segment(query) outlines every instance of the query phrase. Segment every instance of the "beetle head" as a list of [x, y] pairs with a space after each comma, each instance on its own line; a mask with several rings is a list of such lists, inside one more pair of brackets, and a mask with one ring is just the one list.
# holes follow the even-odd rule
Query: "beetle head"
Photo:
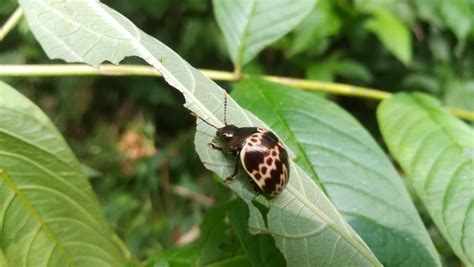
[[217, 129], [216, 135], [214, 139], [214, 141], [221, 142], [219, 143], [225, 144], [229, 143], [230, 140], [234, 137], [238, 127], [234, 125], [227, 125], [225, 126]]

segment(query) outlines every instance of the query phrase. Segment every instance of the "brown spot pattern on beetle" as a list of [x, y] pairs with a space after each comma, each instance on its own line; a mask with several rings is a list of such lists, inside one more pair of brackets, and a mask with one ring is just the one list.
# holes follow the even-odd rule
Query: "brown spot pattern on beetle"
[[251, 135], [247, 140], [242, 149], [242, 153], [240, 154], [243, 167], [258, 187], [265, 193], [271, 196], [274, 196], [281, 192], [288, 181], [289, 172], [288, 169], [288, 156], [286, 150], [283, 145], [273, 133], [261, 128], [257, 128], [258, 132]]

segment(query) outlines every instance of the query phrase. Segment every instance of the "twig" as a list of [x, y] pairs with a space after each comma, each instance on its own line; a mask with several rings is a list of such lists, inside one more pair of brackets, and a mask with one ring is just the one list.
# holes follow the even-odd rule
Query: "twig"
[[2, 41], [8, 34], [11, 30], [15, 28], [15, 27], [19, 22], [23, 14], [23, 11], [21, 7], [17, 7], [17, 8], [12, 15], [11, 15], [0, 29], [0, 41]]
[[182, 186], [171, 185], [171, 191], [175, 194], [181, 197], [193, 200], [207, 207], [210, 207], [214, 205], [215, 201], [213, 198], [194, 192]]
[[[106, 64], [102, 65], [97, 69], [84, 64], [60, 64], [56, 65], [0, 65], [0, 77], [14, 77], [49, 76], [94, 76], [98, 75], [113, 76], [162, 76], [155, 68], [150, 66], [136, 65], [116, 65]], [[326, 92], [333, 94], [350, 96], [378, 100], [382, 100], [392, 97], [391, 93], [375, 89], [344, 84], [337, 83], [323, 82], [301, 79], [265, 75], [260, 78], [277, 83], [286, 85], [297, 88]], [[248, 75], [237, 75], [233, 72], [199, 69], [202, 73], [211, 79], [218, 81], [239, 81]], [[474, 121], [474, 112], [457, 108], [448, 107], [449, 111], [456, 116], [465, 120]]]
[[179, 247], [181, 247], [194, 242], [195, 241], [199, 239], [201, 233], [198, 225], [193, 225], [191, 229], [187, 232], [180, 236], [178, 240], [174, 243]]

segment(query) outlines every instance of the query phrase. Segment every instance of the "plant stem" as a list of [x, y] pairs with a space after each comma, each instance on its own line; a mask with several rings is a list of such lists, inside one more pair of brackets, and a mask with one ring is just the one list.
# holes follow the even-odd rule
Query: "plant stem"
[[[35, 76], [39, 77], [50, 76], [94, 76], [98, 75], [113, 76], [162, 76], [155, 68], [150, 66], [138, 65], [121, 65], [103, 64], [97, 69], [85, 64], [56, 64], [54, 65], [0, 65], [0, 77], [28, 77]], [[323, 82], [285, 77], [264, 75], [260, 78], [273, 82], [286, 85], [297, 88], [325, 92], [333, 94], [364, 98], [368, 99], [381, 100], [390, 98], [393, 94], [383, 91], [369, 88], [337, 83]], [[250, 75], [238, 74], [234, 72], [200, 69], [203, 74], [213, 80], [220, 81], [227, 81], [236, 82]], [[448, 107], [449, 111], [456, 116], [465, 120], [474, 121], [474, 112], [462, 109]]]
[[291, 78], [274, 76], [263, 76], [263, 79], [277, 83], [287, 85], [298, 88], [321, 91], [330, 93], [335, 94], [353, 96], [372, 99], [380, 100], [387, 99], [391, 97], [391, 93], [386, 92], [369, 88], [361, 87], [350, 85], [337, 83], [323, 82], [308, 80]]
[[17, 8], [14, 12], [7, 20], [4, 25], [0, 28], [0, 41], [2, 41], [7, 35], [19, 22], [23, 14], [23, 11], [21, 7], [17, 7]]

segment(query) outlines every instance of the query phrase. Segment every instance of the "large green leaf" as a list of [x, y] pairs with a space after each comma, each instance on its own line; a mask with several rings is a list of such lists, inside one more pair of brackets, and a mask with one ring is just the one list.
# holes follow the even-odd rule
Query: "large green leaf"
[[471, 128], [444, 110], [438, 101], [424, 94], [409, 94], [403, 93], [383, 102], [378, 109], [378, 120], [384, 139], [392, 153], [404, 170], [419, 197], [427, 208], [436, 225], [447, 240], [456, 254], [468, 265], [474, 265], [474, 132]]
[[387, 266], [398, 266], [402, 264], [409, 266], [418, 266], [424, 264], [431, 266], [440, 266], [439, 258], [434, 247], [400, 178], [386, 156], [369, 134], [354, 118], [333, 103], [314, 94], [256, 79], [248, 79], [241, 82], [233, 94], [236, 100], [270, 125], [296, 154], [296, 162], [306, 170], [321, 186], [339, 211], [365, 241], [383, 264]]
[[[126, 56], [137, 56], [142, 58], [161, 72], [167, 81], [184, 95], [186, 102], [185, 106], [198, 115], [219, 127], [224, 125], [222, 120], [224, 93], [222, 89], [191, 66], [169, 48], [157, 40], [139, 30], [131, 22], [115, 11], [97, 1], [74, 1], [58, 2], [54, 0], [20, 0], [31, 28], [45, 50], [50, 57], [59, 58], [72, 62], [82, 62], [97, 65], [106, 60], [116, 63]], [[326, 197], [304, 171], [291, 161], [290, 165], [291, 171], [290, 181], [285, 190], [276, 198], [268, 202], [262, 196], [257, 199], [267, 206], [268, 212], [264, 215], [254, 205], [251, 200], [255, 198], [248, 183], [248, 177], [241, 173], [241, 177], [230, 186], [249, 206], [249, 226], [256, 232], [271, 233], [290, 266], [313, 266], [318, 264], [327, 266], [356, 265], [381, 265], [362, 240], [344, 220]], [[210, 150], [208, 146], [216, 130], [199, 120], [195, 142], [197, 152], [207, 168], [215, 172], [222, 177], [226, 177], [232, 172], [234, 159], [228, 158], [218, 151]], [[267, 126], [229, 98], [227, 105], [229, 121], [239, 126], [246, 125]]]
[[81, 171], [81, 167], [56, 128], [41, 110], [15, 90], [4, 83], [0, 81], [0, 250], [8, 266], [124, 266], [125, 258], [106, 223], [94, 194], [88, 181]]
[[215, 0], [213, 2], [215, 16], [220, 27], [224, 35], [231, 58], [235, 66], [239, 68], [254, 58], [264, 48], [282, 37], [290, 31], [309, 14], [316, 2], [315, 0], [300, 0], [298, 1], [286, 0]]

